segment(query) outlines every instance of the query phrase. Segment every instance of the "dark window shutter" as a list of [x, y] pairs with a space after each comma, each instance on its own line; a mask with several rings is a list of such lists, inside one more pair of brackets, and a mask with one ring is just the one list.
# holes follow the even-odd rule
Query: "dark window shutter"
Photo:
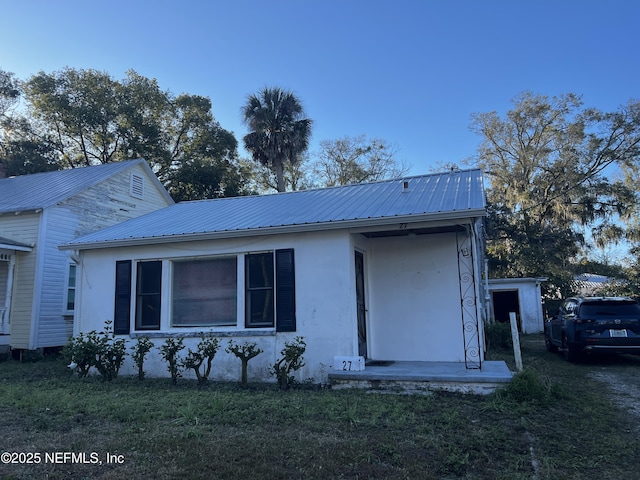
[[129, 259], [128, 261], [116, 261], [116, 268], [115, 302], [114, 321], [114, 334], [129, 334], [130, 330], [130, 317], [131, 295], [131, 281], [132, 263]]
[[295, 300], [295, 280], [294, 253], [294, 249], [284, 249], [275, 251], [276, 257], [276, 331], [281, 332], [296, 332]]

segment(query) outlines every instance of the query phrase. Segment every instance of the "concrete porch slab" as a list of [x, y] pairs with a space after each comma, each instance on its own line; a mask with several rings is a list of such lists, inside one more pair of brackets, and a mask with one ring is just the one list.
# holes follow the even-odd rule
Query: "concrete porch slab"
[[400, 361], [382, 365], [367, 366], [361, 371], [342, 371], [338, 370], [330, 372], [328, 378], [332, 389], [355, 388], [363, 388], [375, 391], [406, 393], [429, 393], [433, 391], [447, 391], [467, 393], [485, 394], [493, 392], [499, 385], [509, 383], [513, 375], [504, 361], [488, 361], [482, 362], [482, 369], [467, 369], [463, 362], [404, 362]]

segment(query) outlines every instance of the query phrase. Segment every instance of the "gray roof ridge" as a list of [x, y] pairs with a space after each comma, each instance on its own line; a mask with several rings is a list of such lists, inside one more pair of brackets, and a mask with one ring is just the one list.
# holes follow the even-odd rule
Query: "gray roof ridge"
[[435, 172], [431, 173], [397, 177], [372, 181], [363, 181], [363, 182], [340, 185], [317, 187], [301, 190], [245, 195], [241, 195], [229, 197], [221, 197], [208, 199], [190, 200], [179, 202], [179, 204], [220, 201], [244, 198], [251, 198], [275, 196], [282, 196], [296, 194], [301, 194], [307, 192], [312, 192], [363, 187], [380, 184], [407, 181], [429, 177], [443, 176], [458, 173], [466, 173], [476, 171], [482, 173], [480, 168], [474, 167], [474, 168], [451, 170], [440, 172]]
[[66, 168], [58, 170], [54, 170], [42, 172], [37, 172], [29, 174], [21, 175], [16, 175], [4, 178], [0, 178], [0, 181], [20, 178], [28, 176], [30, 177], [39, 176], [59, 174], [63, 174], [68, 172], [77, 171], [83, 169], [91, 169], [104, 167], [108, 166], [112, 166], [116, 164], [127, 164], [140, 163], [141, 161], [145, 161], [144, 158], [138, 158], [134, 159], [110, 162], [101, 164], [78, 167]]

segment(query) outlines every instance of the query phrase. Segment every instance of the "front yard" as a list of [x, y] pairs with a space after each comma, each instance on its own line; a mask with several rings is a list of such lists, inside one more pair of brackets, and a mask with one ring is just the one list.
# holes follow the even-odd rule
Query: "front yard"
[[[211, 383], [199, 388], [195, 381], [182, 380], [174, 387], [169, 379], [146, 379], [120, 378], [106, 383], [95, 377], [82, 379], [72, 376], [60, 359], [23, 364], [11, 361], [0, 364], [0, 452], [5, 452], [0, 463], [0, 479], [158, 478], [275, 479], [379, 478], [384, 479], [637, 479], [637, 456], [640, 446], [639, 423], [609, 396], [611, 388], [592, 373], [637, 374], [640, 358], [634, 357], [591, 361], [583, 365], [570, 365], [559, 356], [545, 353], [541, 335], [522, 337], [525, 373], [517, 377], [508, 389], [487, 397], [441, 393], [428, 396], [383, 395], [356, 391], [333, 391], [309, 386], [280, 392], [275, 385], [251, 385], [245, 388], [230, 383]], [[513, 360], [507, 352], [492, 352], [492, 357]]]

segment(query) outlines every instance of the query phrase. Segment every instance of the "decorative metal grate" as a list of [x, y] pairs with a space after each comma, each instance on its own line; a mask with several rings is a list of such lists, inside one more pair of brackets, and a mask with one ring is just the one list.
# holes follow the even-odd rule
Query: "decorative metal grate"
[[478, 316], [474, 261], [472, 238], [470, 228], [457, 233], [458, 262], [461, 305], [465, 358], [465, 364], [467, 369], [481, 369], [480, 342], [478, 324]]

